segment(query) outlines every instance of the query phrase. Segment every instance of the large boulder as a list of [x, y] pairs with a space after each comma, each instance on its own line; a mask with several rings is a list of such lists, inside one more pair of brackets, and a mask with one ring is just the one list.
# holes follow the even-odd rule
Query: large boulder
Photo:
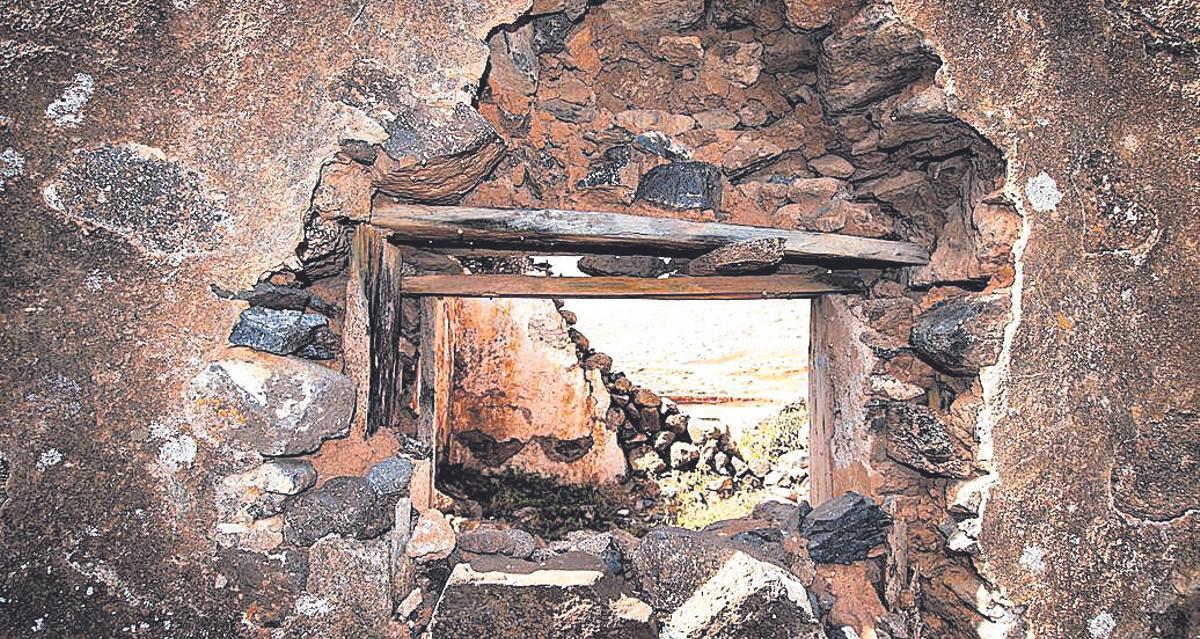
[[323, 440], [348, 434], [355, 407], [355, 386], [349, 378], [317, 364], [298, 359], [277, 357], [242, 350], [228, 358], [210, 364], [194, 381], [191, 394], [196, 407], [218, 426], [228, 430], [231, 437], [260, 454], [274, 456], [310, 453], [318, 449]]
[[283, 625], [284, 637], [404, 637], [406, 629], [391, 618], [388, 544], [382, 540], [360, 540], [330, 537], [316, 542], [309, 551], [309, 571], [305, 594], [296, 602], [296, 614]]
[[661, 527], [653, 530], [643, 538], [631, 559], [631, 572], [636, 583], [648, 603], [658, 610], [671, 611], [688, 599], [696, 589], [714, 575], [736, 550], [730, 542], [716, 535], [673, 527]]
[[307, 546], [330, 534], [365, 539], [376, 537], [391, 527], [393, 513], [391, 504], [374, 490], [361, 477], [345, 476], [332, 478], [317, 488], [291, 498], [285, 506], [285, 515], [283, 533], [285, 541], [294, 545]]
[[490, 556], [457, 565], [451, 574], [435, 610], [430, 631], [432, 639], [557, 639], [563, 637], [578, 639], [620, 638], [650, 639], [658, 636], [650, 607], [627, 594], [623, 581], [610, 573], [600, 559], [583, 553], [569, 553], [537, 563]]
[[778, 567], [738, 552], [725, 561], [717, 572], [671, 615], [661, 635], [664, 639], [821, 639], [826, 636], [813, 610], [807, 590], [797, 577]]
[[914, 318], [911, 331], [911, 342], [914, 349], [922, 358], [942, 369], [955, 374], [969, 375], [977, 373], [981, 367], [994, 364], [1002, 347], [1003, 331], [1008, 315], [1008, 304], [993, 295], [970, 295], [951, 298], [937, 303]]
[[808, 541], [808, 552], [814, 562], [847, 564], [867, 558], [872, 549], [883, 544], [887, 537], [888, 529], [892, 522], [891, 517], [869, 499], [851, 490], [816, 507], [804, 519], [803, 532]]

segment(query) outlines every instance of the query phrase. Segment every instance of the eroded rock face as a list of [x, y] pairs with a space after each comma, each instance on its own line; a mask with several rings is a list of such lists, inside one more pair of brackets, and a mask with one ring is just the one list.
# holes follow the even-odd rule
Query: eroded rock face
[[346, 436], [355, 407], [355, 388], [349, 378], [307, 361], [248, 352], [239, 352], [212, 364], [194, 380], [191, 395], [198, 411], [210, 415], [214, 424], [249, 448], [265, 455], [295, 455], [315, 451], [326, 438]]
[[649, 608], [627, 595], [621, 581], [606, 571], [604, 564], [597, 558], [579, 553], [569, 553], [539, 564], [491, 557], [457, 565], [451, 574], [433, 617], [431, 636], [438, 639], [474, 639], [487, 636], [509, 639], [549, 639], [567, 636], [595, 639], [611, 637], [625, 637], [651, 639], [657, 636]]
[[718, 571], [672, 614], [663, 631], [662, 637], [676, 639], [824, 639], [826, 635], [812, 608], [808, 592], [796, 576], [776, 566], [755, 559], [743, 553], [734, 553]]

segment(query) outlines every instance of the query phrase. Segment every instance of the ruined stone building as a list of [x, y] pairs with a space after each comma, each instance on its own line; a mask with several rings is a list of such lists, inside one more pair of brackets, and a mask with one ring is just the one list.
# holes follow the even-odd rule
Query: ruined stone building
[[[99, 0], [0, 3], [0, 437], [0, 637], [556, 637], [984, 639], [1200, 638], [1200, 297], [1189, 282], [1200, 267], [1200, 13], [1195, 0], [331, 0]], [[808, 316], [807, 350], [792, 354], [808, 390], [781, 413], [804, 437], [736, 433], [635, 374], [588, 334], [572, 298], [783, 299]]]

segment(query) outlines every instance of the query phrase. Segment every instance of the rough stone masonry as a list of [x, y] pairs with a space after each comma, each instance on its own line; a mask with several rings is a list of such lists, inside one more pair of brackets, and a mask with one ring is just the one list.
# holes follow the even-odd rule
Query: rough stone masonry
[[[1192, 3], [1180, 0], [1049, 2], [676, 0], [403, 2], [397, 3], [101, 1], [63, 5], [10, 4], [0, 23], [0, 351], [8, 364], [0, 375], [0, 628], [5, 636], [398, 636], [473, 632], [451, 603], [502, 588], [527, 613], [580, 612], [561, 626], [629, 636], [731, 636], [730, 616], [750, 620], [758, 636], [850, 636], [869, 626], [877, 636], [1191, 637], [1197, 635], [1199, 467], [1196, 295], [1186, 275], [1200, 268], [1195, 200], [1200, 193], [1200, 32]], [[461, 536], [437, 509], [412, 513], [419, 472], [402, 491], [403, 467], [430, 461], [398, 435], [366, 441], [346, 393], [362, 383], [337, 369], [357, 352], [330, 353], [325, 333], [353, 337], [357, 311], [337, 286], [351, 226], [369, 218], [373, 193], [430, 203], [560, 205], [910, 239], [932, 249], [929, 268], [867, 275], [868, 294], [821, 302], [832, 373], [847, 382], [829, 403], [841, 417], [814, 431], [815, 511], [763, 510], [720, 531], [658, 531], [638, 542], [579, 540], [587, 549], [621, 547], [621, 567], [579, 550], [462, 561]], [[265, 283], [319, 292], [320, 302], [250, 314], [239, 337], [279, 323], [299, 330], [272, 355], [227, 342], [248, 303], [216, 297], [210, 285], [239, 296]], [[825, 536], [847, 502], [888, 517], [863, 559], [810, 566], [814, 525]], [[524, 555], [524, 543], [489, 545]]]

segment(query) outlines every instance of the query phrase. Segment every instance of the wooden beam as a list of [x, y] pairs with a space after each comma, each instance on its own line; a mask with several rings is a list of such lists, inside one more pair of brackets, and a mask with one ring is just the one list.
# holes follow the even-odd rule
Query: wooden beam
[[808, 298], [823, 294], [854, 292], [854, 287], [844, 283], [806, 275], [683, 277], [659, 279], [631, 277], [544, 277], [517, 275], [430, 275], [405, 277], [404, 295], [445, 297], [625, 298], [679, 299], [739, 299]]
[[797, 231], [717, 223], [708, 223], [614, 213], [541, 209], [499, 209], [453, 206], [431, 206], [403, 204], [384, 199], [376, 199], [370, 223], [395, 235], [400, 242], [424, 241], [460, 245], [469, 243], [509, 245], [525, 248], [544, 247], [586, 249], [590, 252], [617, 251], [635, 251], [645, 254], [681, 253], [700, 254], [726, 244], [756, 239], [777, 237], [785, 239], [784, 254], [788, 258], [862, 261], [901, 265], [919, 265], [928, 263], [928, 252], [915, 244], [835, 234]]
[[[361, 342], [352, 341], [353, 349], [347, 349], [347, 363], [353, 367], [352, 377], [360, 385], [366, 380], [365, 433], [369, 437], [381, 426], [399, 424], [402, 406], [399, 400], [402, 386], [403, 366], [399, 359], [397, 345], [400, 339], [401, 317], [399, 290], [401, 286], [401, 249], [390, 244], [383, 233], [372, 227], [358, 227], [353, 236], [349, 269], [350, 275], [348, 302], [348, 326], [344, 333], [358, 339], [358, 331], [366, 330], [366, 339]], [[361, 411], [364, 388], [359, 386]]]

